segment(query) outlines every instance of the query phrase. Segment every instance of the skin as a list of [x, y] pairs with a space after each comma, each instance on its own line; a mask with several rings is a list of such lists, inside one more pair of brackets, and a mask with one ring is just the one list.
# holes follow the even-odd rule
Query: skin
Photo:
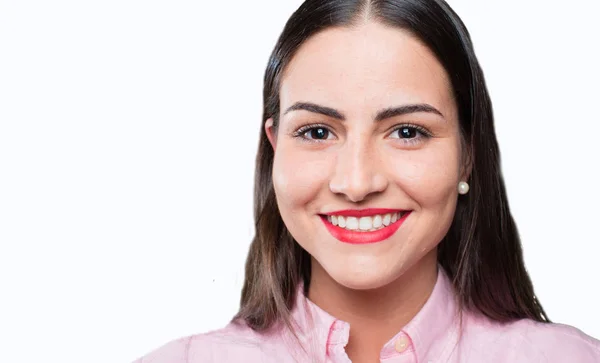
[[[378, 362], [381, 347], [416, 315], [430, 295], [437, 278], [436, 247], [448, 230], [454, 215], [458, 196], [457, 185], [465, 177], [457, 112], [447, 74], [430, 50], [408, 32], [369, 21], [352, 28], [330, 28], [310, 38], [301, 46], [283, 74], [280, 92], [280, 122], [276, 131], [270, 118], [265, 124], [266, 133], [275, 151], [273, 181], [279, 209], [283, 220], [293, 237], [312, 257], [312, 275], [308, 297], [325, 311], [351, 325], [350, 336], [346, 351], [353, 362]], [[319, 215], [339, 209], [390, 208], [413, 211], [400, 228], [390, 239], [373, 244], [355, 245], [340, 242], [329, 233]], [[375, 115], [382, 110], [410, 104], [428, 104], [440, 112], [415, 112], [375, 121]], [[345, 120], [301, 109], [285, 112], [297, 102], [308, 102], [336, 110]], [[430, 137], [410, 128], [408, 135], [393, 129], [408, 123], [423, 127]], [[297, 130], [307, 124], [319, 124], [320, 130], [307, 131], [299, 136]]]

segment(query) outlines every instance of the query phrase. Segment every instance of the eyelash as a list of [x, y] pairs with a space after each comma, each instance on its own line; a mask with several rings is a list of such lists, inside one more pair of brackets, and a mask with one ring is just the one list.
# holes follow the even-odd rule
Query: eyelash
[[[432, 137], [431, 133], [426, 129], [422, 126], [410, 123], [406, 123], [395, 126], [390, 133], [391, 134], [404, 128], [409, 128], [414, 130], [418, 132], [417, 136], [413, 138], [407, 139], [399, 137], [398, 140], [403, 140], [402, 142], [406, 144], [413, 145], [423, 141], [422, 139], [427, 139]], [[320, 143], [327, 140], [310, 139], [303, 136], [307, 133], [312, 130], [322, 128], [327, 130], [328, 132], [333, 133], [330, 128], [326, 125], [322, 124], [308, 124], [301, 127], [291, 135], [296, 138], [298, 138], [303, 142], [316, 143]]]

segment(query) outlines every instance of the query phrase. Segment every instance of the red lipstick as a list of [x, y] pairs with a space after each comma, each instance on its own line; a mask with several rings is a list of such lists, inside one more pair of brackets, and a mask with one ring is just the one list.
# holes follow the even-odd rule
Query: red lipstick
[[[411, 211], [406, 211], [390, 209], [367, 209], [365, 210], [347, 210], [328, 213], [320, 216], [326, 227], [333, 237], [344, 243], [355, 244], [367, 244], [380, 242], [389, 238], [399, 229], [402, 224], [411, 213]], [[382, 215], [388, 213], [395, 213], [400, 212], [402, 213], [399, 219], [385, 227], [375, 231], [365, 232], [367, 231], [353, 231], [334, 225], [327, 220], [327, 215], [335, 215], [349, 217], [356, 217], [369, 216], [377, 214]]]

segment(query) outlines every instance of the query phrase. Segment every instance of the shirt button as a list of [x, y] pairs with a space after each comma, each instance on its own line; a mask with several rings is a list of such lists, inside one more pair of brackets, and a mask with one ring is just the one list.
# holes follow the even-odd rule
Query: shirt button
[[397, 352], [401, 353], [405, 351], [407, 349], [408, 345], [408, 340], [406, 336], [402, 335], [396, 340], [395, 344], [395, 348]]

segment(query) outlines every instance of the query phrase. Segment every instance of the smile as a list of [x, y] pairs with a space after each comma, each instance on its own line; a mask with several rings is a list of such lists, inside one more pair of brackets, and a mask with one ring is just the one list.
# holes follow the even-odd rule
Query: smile
[[389, 238], [395, 233], [410, 214], [412, 211], [403, 211], [381, 210], [377, 214], [374, 209], [373, 212], [363, 211], [348, 211], [319, 216], [332, 236], [342, 242], [353, 244], [363, 244], [380, 242]]

